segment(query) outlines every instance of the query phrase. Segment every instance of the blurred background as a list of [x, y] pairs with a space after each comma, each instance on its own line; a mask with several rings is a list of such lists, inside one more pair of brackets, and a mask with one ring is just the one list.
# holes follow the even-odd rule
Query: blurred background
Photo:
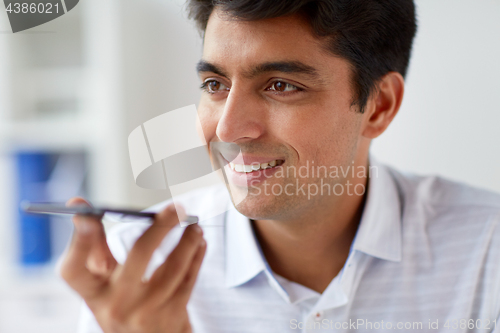
[[[68, 333], [76, 330], [80, 299], [56, 276], [56, 264], [71, 236], [72, 226], [67, 218], [35, 218], [20, 214], [18, 207], [20, 198], [44, 201], [64, 201], [75, 195], [81, 195], [98, 204], [143, 208], [168, 198], [169, 192], [141, 189], [135, 185], [129, 162], [127, 143], [128, 134], [144, 122], [165, 112], [191, 104], [198, 104], [199, 92], [195, 66], [201, 55], [202, 42], [193, 24], [186, 19], [184, 0], [81, 0], [77, 7], [58, 19], [32, 29], [12, 35], [4, 6], [0, 4], [0, 332], [33, 332]], [[405, 99], [398, 115], [388, 131], [373, 143], [372, 152], [379, 159], [402, 170], [424, 174], [435, 174], [500, 192], [500, 103], [498, 99], [500, 91], [500, 0], [416, 0], [419, 23], [419, 30], [407, 79]]]

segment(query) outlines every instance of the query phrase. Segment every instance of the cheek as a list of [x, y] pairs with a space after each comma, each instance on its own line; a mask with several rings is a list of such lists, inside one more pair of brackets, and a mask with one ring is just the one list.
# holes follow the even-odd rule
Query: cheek
[[219, 118], [219, 114], [216, 109], [212, 106], [206, 104], [201, 101], [198, 110], [198, 117], [199, 121], [197, 124], [197, 128], [199, 135], [204, 135], [206, 142], [208, 143], [214, 140], [216, 136], [216, 131]]
[[206, 134], [205, 136], [205, 130], [204, 132], [203, 127], [201, 124], [201, 120], [198, 112], [198, 118], [196, 122], [196, 129], [198, 136], [201, 140], [203, 142], [206, 144], [208, 142], [208, 138]]
[[318, 107], [299, 110], [297, 112], [289, 113], [287, 117], [274, 117], [273, 122], [278, 130], [274, 132], [276, 136], [280, 137], [281, 141], [286, 143], [295, 150], [301, 163], [305, 163], [307, 160], [324, 165], [336, 165], [351, 157], [358, 136], [359, 126], [359, 118], [354, 112], [348, 108], [338, 108], [334, 107], [316, 106]]

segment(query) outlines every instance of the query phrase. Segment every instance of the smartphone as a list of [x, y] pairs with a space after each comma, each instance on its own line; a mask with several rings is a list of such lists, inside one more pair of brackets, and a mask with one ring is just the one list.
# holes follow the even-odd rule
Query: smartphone
[[[64, 203], [55, 203], [33, 202], [23, 201], [21, 204], [21, 209], [27, 213], [38, 214], [64, 215], [68, 214], [89, 215], [98, 217], [102, 217], [106, 213], [120, 214], [124, 216], [133, 216], [152, 219], [155, 217], [156, 213], [114, 208], [102, 207], [91, 207], [84, 205], [75, 205], [77, 206], [66, 207]], [[184, 222], [190, 223], [198, 223], [198, 217], [189, 215]]]

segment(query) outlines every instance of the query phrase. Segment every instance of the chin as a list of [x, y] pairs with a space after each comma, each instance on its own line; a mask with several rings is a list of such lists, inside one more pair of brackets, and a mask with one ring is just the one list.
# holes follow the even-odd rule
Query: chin
[[278, 196], [267, 196], [263, 195], [257, 196], [253, 196], [249, 195], [242, 201], [235, 205], [235, 208], [243, 215], [251, 219], [258, 220], [263, 220], [280, 219], [286, 216], [290, 212], [291, 204], [286, 202], [285, 198]]
[[276, 208], [278, 207], [273, 207], [269, 205], [257, 205], [250, 203], [249, 204], [246, 200], [235, 206], [238, 211], [243, 215], [250, 219], [257, 220], [272, 219], [276, 213]]

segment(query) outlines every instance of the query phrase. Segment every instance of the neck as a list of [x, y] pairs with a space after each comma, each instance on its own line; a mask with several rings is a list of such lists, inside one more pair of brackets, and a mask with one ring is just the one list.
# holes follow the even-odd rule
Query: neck
[[[290, 280], [322, 293], [343, 267], [348, 256], [350, 247], [355, 236], [361, 217], [367, 193], [366, 189], [363, 195], [349, 195], [333, 198], [325, 198], [325, 202], [315, 205], [308, 210], [307, 214], [301, 214], [297, 218], [284, 220], [256, 220], [252, 222], [257, 239], [272, 270], [276, 273]], [[362, 184], [367, 188], [368, 182], [366, 178], [350, 180], [356, 184]]]

